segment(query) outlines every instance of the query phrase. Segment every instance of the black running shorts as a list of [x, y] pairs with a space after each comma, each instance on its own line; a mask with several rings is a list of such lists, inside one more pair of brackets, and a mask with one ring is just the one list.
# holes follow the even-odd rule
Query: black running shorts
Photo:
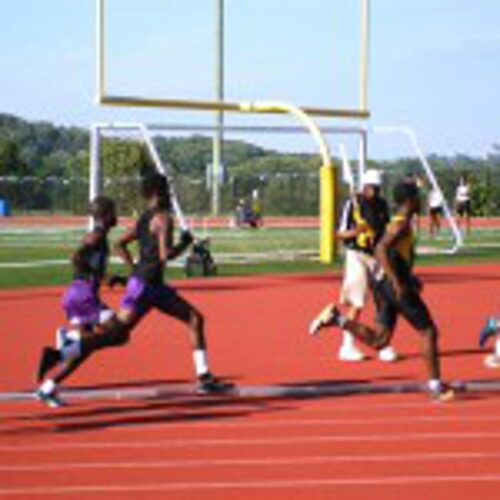
[[415, 285], [409, 286], [407, 292], [401, 299], [397, 299], [392, 285], [389, 280], [386, 278], [381, 281], [374, 284], [373, 292], [377, 309], [377, 322], [387, 330], [393, 331], [396, 327], [399, 316], [402, 316], [412, 327], [418, 331], [426, 330], [434, 326], [432, 317], [428, 308]]

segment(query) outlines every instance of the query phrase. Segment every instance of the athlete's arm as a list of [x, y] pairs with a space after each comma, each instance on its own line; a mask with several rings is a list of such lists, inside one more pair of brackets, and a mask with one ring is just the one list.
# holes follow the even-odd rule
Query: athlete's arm
[[405, 290], [404, 285], [399, 279], [391, 264], [389, 257], [389, 251], [398, 241], [402, 237], [403, 237], [406, 230], [406, 225], [405, 221], [398, 221], [389, 225], [380, 241], [375, 248], [375, 256], [382, 267], [387, 277], [393, 285], [397, 297], [400, 298], [404, 295]]
[[166, 214], [162, 213], [157, 213], [151, 222], [151, 228], [153, 233], [156, 237], [158, 242], [159, 255], [160, 261], [164, 264], [168, 259], [170, 251], [170, 238], [168, 238], [171, 222], [170, 218]]
[[114, 249], [115, 253], [119, 256], [130, 271], [131, 273], [134, 269], [134, 263], [132, 255], [128, 247], [128, 245], [137, 239], [137, 231], [135, 226], [128, 230], [121, 236], [118, 239], [114, 245]]
[[343, 208], [338, 231], [336, 232], [336, 236], [339, 240], [343, 241], [355, 238], [360, 234], [367, 230], [366, 225], [356, 223], [353, 213], [354, 209], [354, 203], [352, 200], [348, 200], [345, 204]]
[[98, 245], [101, 240], [105, 237], [104, 233], [102, 231], [94, 230], [94, 231], [87, 233], [84, 237], [82, 241], [82, 246], [87, 247], [93, 247]]
[[181, 231], [180, 240], [175, 244], [173, 243], [174, 239], [174, 221], [172, 216], [167, 216], [166, 238], [165, 239], [167, 243], [167, 260], [174, 260], [182, 254], [193, 243], [194, 239], [190, 231], [186, 230]]

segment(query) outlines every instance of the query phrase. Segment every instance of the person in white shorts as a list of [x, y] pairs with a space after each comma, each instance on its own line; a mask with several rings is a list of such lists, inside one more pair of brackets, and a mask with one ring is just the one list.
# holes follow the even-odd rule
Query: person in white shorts
[[472, 213], [471, 198], [470, 185], [467, 180], [466, 176], [462, 176], [456, 189], [455, 202], [455, 208], [458, 219], [459, 227], [462, 227], [462, 223], [465, 221], [466, 230], [467, 234], [470, 233], [471, 225], [471, 217]]
[[[375, 246], [383, 234], [386, 226], [389, 221], [389, 211], [387, 203], [380, 195], [382, 183], [382, 177], [380, 171], [368, 170], [363, 177], [363, 188], [362, 193], [347, 200], [343, 207], [337, 237], [344, 243], [345, 251], [344, 277], [340, 295], [340, 302], [349, 307], [347, 315], [352, 321], [357, 321], [366, 305], [370, 288], [369, 277], [369, 269], [376, 264], [372, 254]], [[344, 331], [342, 343], [338, 355], [341, 361], [357, 362], [365, 359], [363, 352], [355, 345], [354, 338], [351, 333]], [[393, 362], [397, 360], [397, 354], [391, 345], [379, 352], [380, 361]], [[319, 317], [311, 323], [310, 332], [314, 330]]]
[[430, 237], [433, 238], [440, 233], [441, 227], [441, 219], [443, 215], [444, 209], [444, 202], [442, 194], [439, 189], [432, 189], [429, 194], [428, 200], [429, 210], [429, 229]]

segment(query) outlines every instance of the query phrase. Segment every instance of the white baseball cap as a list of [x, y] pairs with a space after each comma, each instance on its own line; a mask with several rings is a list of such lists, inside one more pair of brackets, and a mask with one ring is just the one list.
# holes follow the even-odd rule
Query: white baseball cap
[[370, 186], [381, 187], [382, 185], [382, 175], [380, 171], [378, 170], [367, 170], [363, 175], [362, 179], [362, 183], [363, 187], [366, 186]]

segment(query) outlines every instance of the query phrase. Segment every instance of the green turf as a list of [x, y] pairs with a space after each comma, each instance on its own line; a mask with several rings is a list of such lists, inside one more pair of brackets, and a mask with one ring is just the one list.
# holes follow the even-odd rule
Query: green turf
[[[233, 276], [257, 274], [302, 272], [319, 272], [331, 270], [332, 266], [326, 266], [300, 257], [292, 262], [286, 262], [279, 252], [289, 252], [298, 253], [306, 251], [312, 254], [317, 252], [319, 235], [317, 229], [264, 229], [260, 230], [240, 229], [216, 229], [205, 233], [201, 231], [198, 236], [210, 236], [215, 259], [226, 260], [230, 257], [251, 256], [261, 258], [261, 254], [269, 255], [262, 263], [219, 264], [219, 274], [225, 276]], [[84, 228], [72, 230], [0, 230], [0, 263], [32, 263], [36, 261], [60, 260], [62, 264], [29, 268], [0, 268], [0, 289], [67, 284], [71, 278], [71, 270], [67, 261], [84, 233]], [[474, 231], [467, 241], [467, 247], [457, 255], [423, 256], [419, 262], [424, 265], [464, 264], [489, 261], [500, 261], [500, 230], [482, 229]], [[431, 242], [426, 233], [422, 232], [419, 242], [424, 246], [432, 246], [439, 248], [449, 246], [451, 241], [448, 233]], [[183, 269], [170, 269], [169, 276], [176, 279], [184, 276]]]

